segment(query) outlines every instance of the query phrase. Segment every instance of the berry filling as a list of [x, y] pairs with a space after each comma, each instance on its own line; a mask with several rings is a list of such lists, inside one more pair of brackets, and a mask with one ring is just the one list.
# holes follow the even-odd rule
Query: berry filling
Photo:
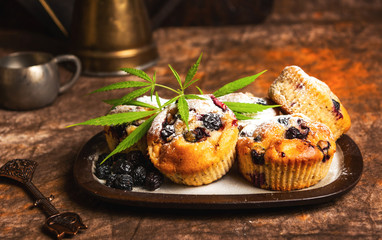
[[322, 162], [325, 162], [330, 159], [330, 155], [328, 153], [329, 150], [331, 145], [330, 142], [322, 140], [320, 140], [317, 144], [317, 146], [323, 154], [323, 157]]
[[206, 140], [206, 138], [210, 136], [206, 131], [204, 128], [199, 127], [191, 131], [187, 131], [187, 132], [183, 134], [184, 138], [186, 141], [194, 143], [194, 142], [198, 142]]
[[301, 131], [295, 127], [291, 127], [286, 131], [285, 136], [285, 138], [288, 139], [296, 139], [294, 138], [302, 139], [306, 139], [307, 136], [309, 132], [309, 128], [305, 129], [305, 131]]
[[211, 113], [207, 113], [202, 116], [202, 120], [204, 127], [205, 127], [210, 130], [218, 130], [222, 127], [222, 123], [219, 115], [217, 114]]
[[259, 165], [263, 165], [265, 162], [264, 158], [265, 150], [264, 148], [258, 147], [256, 149], [252, 149], [251, 151], [251, 155], [252, 161], [253, 163]]
[[218, 100], [215, 96], [211, 95], [210, 97], [215, 105], [222, 109], [224, 111], [228, 110], [227, 109], [227, 106], [223, 103]]
[[117, 139], [122, 140], [122, 139], [127, 137], [127, 134], [126, 130], [127, 124], [126, 123], [122, 124], [113, 126], [110, 126], [110, 131], [113, 137]]
[[266, 100], [260, 98], [258, 99], [257, 99], [255, 103], [258, 104], [263, 105], [267, 105], [267, 104]]
[[173, 125], [168, 125], [165, 121], [163, 124], [163, 127], [160, 133], [160, 134], [162, 138], [165, 142], [170, 142], [172, 140], [175, 135], [175, 129]]
[[289, 122], [290, 117], [280, 117], [282, 118], [278, 118], [277, 120], [279, 123], [285, 125], [283, 126], [287, 126]]
[[251, 175], [251, 178], [254, 186], [257, 187], [262, 187], [260, 186], [266, 185], [265, 176], [265, 175], [266, 174], [262, 173], [255, 172], [255, 173]]
[[337, 121], [338, 120], [342, 118], [343, 118], [343, 116], [341, 112], [340, 111], [340, 103], [333, 99], [332, 98], [333, 106], [333, 112], [335, 113], [336, 117]]

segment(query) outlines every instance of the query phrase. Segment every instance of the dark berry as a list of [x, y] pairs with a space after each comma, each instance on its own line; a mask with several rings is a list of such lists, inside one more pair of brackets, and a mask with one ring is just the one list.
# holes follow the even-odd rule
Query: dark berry
[[132, 164], [133, 167], [135, 167], [141, 164], [145, 164], [146, 160], [146, 159], [142, 152], [140, 151], [131, 151], [129, 152], [128, 152], [126, 157], [128, 161]]
[[114, 188], [131, 191], [133, 187], [133, 179], [131, 175], [127, 174], [118, 174], [115, 179], [113, 185]]
[[261, 140], [261, 135], [259, 135], [254, 138], [254, 142], [260, 142]]
[[114, 163], [112, 167], [112, 172], [118, 174], [130, 174], [134, 168], [132, 163], [126, 159], [120, 159]]
[[215, 96], [211, 95], [210, 97], [215, 105], [222, 109], [224, 111], [226, 111], [227, 107], [224, 103], [220, 102]]
[[208, 129], [211, 130], [218, 130], [222, 127], [222, 123], [219, 115], [217, 114], [211, 113], [209, 113], [202, 116], [203, 125]]
[[303, 83], [299, 83], [296, 87], [296, 89], [301, 89], [305, 86], [304, 85]]
[[317, 144], [317, 146], [323, 154], [323, 157], [322, 162], [326, 162], [326, 160], [330, 159], [330, 155], [329, 157], [328, 152], [329, 150], [331, 145], [330, 142], [324, 140], [320, 140]]
[[110, 126], [110, 130], [112, 135], [116, 138], [121, 140], [122, 139], [126, 137], [127, 135], [126, 129], [127, 125], [128, 124], [122, 124], [118, 125]]
[[267, 105], [267, 103], [264, 99], [258, 98], [260, 99], [257, 99], [255, 103], [258, 104], [263, 105]]
[[285, 135], [286, 139], [296, 139], [294, 138], [302, 139], [306, 139], [307, 136], [309, 132], [309, 128], [304, 129], [304, 131], [301, 131], [295, 127], [291, 127], [286, 131]]
[[338, 111], [340, 110], [340, 103], [333, 99], [332, 98], [333, 105], [335, 110]]
[[207, 133], [206, 132], [204, 128], [197, 127], [199, 128], [193, 129], [195, 130], [185, 132], [183, 136], [184, 136], [185, 140], [189, 142], [195, 142], [204, 141], [207, 137], [211, 136]]
[[145, 188], [148, 190], [152, 191], [158, 188], [162, 185], [164, 178], [162, 174], [160, 172], [156, 171], [151, 171], [147, 173], [145, 181]]
[[108, 158], [105, 162], [103, 162], [104, 160], [108, 155], [107, 153], [103, 153], [99, 155], [96, 163], [96, 167], [97, 167], [102, 164], [103, 165], [107, 165], [111, 166], [113, 162], [113, 157]]
[[264, 156], [265, 150], [263, 148], [259, 148], [259, 147], [255, 149], [253, 149], [251, 150], [251, 154], [252, 162], [255, 164], [259, 165], [263, 165], [265, 163]]
[[103, 164], [96, 167], [95, 172], [95, 176], [100, 179], [105, 179], [110, 175], [111, 171], [111, 167], [109, 165]]
[[114, 155], [113, 156], [114, 162], [121, 161], [123, 161], [127, 159], [127, 154], [125, 153], [118, 153]]
[[261, 187], [261, 186], [266, 184], [265, 178], [265, 174], [263, 173], [256, 172], [251, 176], [253, 184], [256, 187]]
[[340, 119], [343, 118], [343, 116], [341, 112], [340, 111], [340, 103], [333, 99], [332, 98], [333, 108], [333, 112], [335, 113], [337, 121], [338, 120]]
[[115, 179], [116, 179], [117, 175], [113, 173], [109, 173], [111, 174], [106, 178], [106, 182], [105, 185], [109, 187], [113, 187]]
[[279, 117], [277, 121], [281, 124], [285, 125], [286, 127], [288, 125], [289, 121], [290, 118], [288, 117]]
[[175, 129], [173, 125], [169, 125], [165, 124], [164, 125], [160, 133], [163, 140], [167, 142], [171, 141], [173, 137], [175, 134]]
[[146, 175], [146, 169], [142, 166], [138, 166], [133, 170], [132, 175], [134, 183], [134, 186], [141, 186], [145, 183]]

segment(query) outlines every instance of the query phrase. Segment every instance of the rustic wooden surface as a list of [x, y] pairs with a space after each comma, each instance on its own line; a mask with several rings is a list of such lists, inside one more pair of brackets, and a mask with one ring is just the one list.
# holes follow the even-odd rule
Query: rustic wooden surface
[[[380, 142], [381, 131], [382, 69], [382, 17], [367, 15], [367, 9], [372, 15], [376, 12], [375, 7], [382, 9], [380, 2], [374, 0], [375, 6], [365, 3], [355, 3], [354, 14], [347, 12], [342, 17], [336, 15], [335, 9], [327, 11], [318, 5], [310, 8], [309, 15], [299, 8], [293, 15], [285, 13], [285, 1], [276, 1], [275, 11], [264, 24], [252, 26], [210, 28], [170, 28], [157, 30], [154, 35], [160, 54], [159, 63], [147, 71], [151, 74], [156, 70], [158, 82], [171, 85], [175, 83], [167, 66], [168, 62], [183, 75], [201, 52], [204, 53], [198, 76], [202, 78], [199, 85], [207, 94], [227, 82], [268, 69], [267, 73], [246, 89], [258, 96], [266, 96], [268, 87], [285, 66], [294, 64], [300, 66], [308, 73], [326, 82], [342, 101], [352, 118], [352, 126], [348, 134], [358, 145], [363, 155], [364, 163], [364, 172], [360, 182], [352, 191], [332, 202], [319, 205], [258, 210], [210, 211], [166, 210], [138, 208], [114, 205], [98, 200], [81, 191], [74, 183], [72, 172], [73, 162], [82, 145], [101, 128], [84, 126], [66, 129], [67, 125], [105, 114], [109, 108], [99, 100], [114, 97], [109, 93], [94, 95], [86, 95], [90, 91], [110, 83], [130, 79], [130, 77], [112, 78], [99, 78], [82, 76], [72, 89], [58, 98], [52, 105], [38, 110], [21, 112], [0, 109], [0, 165], [14, 158], [33, 159], [39, 163], [33, 182], [46, 195], [55, 194], [54, 204], [59, 211], [74, 211], [81, 215], [89, 229], [73, 239], [280, 239], [382, 239], [382, 148]], [[41, 229], [45, 218], [39, 209], [31, 208], [32, 201], [20, 186], [0, 178], [0, 239], [51, 239], [50, 235]], [[62, 42], [32, 33], [8, 30], [0, 32], [0, 56], [19, 50], [41, 50], [59, 53], [64, 49]], [[365, 10], [357, 13], [356, 8]], [[67, 72], [63, 71], [63, 75], [70, 76]]]

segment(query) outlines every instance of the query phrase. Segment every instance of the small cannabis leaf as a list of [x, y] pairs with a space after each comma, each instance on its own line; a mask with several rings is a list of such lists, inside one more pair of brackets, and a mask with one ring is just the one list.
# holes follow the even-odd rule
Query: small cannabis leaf
[[101, 163], [101, 164], [107, 160], [109, 158], [115, 154], [125, 150], [126, 149], [132, 146], [140, 140], [147, 132], [151, 126], [152, 123], [154, 119], [158, 114], [158, 113], [152, 116], [143, 123], [140, 125], [122, 141]]
[[124, 82], [119, 82], [103, 87], [91, 92], [90, 94], [107, 91], [120, 89], [137, 87], [148, 86], [152, 84], [147, 82], [131, 81], [126, 81]]
[[99, 117], [97, 118], [91, 119], [84, 122], [75, 124], [68, 126], [69, 127], [81, 125], [105, 126], [117, 125], [121, 124], [135, 121], [149, 116], [157, 112], [158, 111], [144, 111], [140, 112], [131, 112], [117, 113]]
[[233, 111], [237, 112], [246, 113], [256, 113], [271, 108], [278, 107], [281, 105], [266, 105], [250, 103], [231, 102], [223, 102], [225, 105]]
[[181, 117], [181, 118], [185, 123], [187, 127], [188, 128], [189, 128], [188, 124], [189, 112], [188, 104], [185, 98], [185, 96], [180, 96], [178, 100], [177, 107], [178, 105], [178, 111]]
[[268, 70], [265, 70], [261, 72], [252, 76], [245, 77], [229, 83], [225, 85], [213, 93], [214, 96], [217, 97], [223, 96], [241, 89], [245, 87], [255, 81], [256, 77], [257, 78], [265, 72]]
[[250, 117], [249, 117], [242, 114], [238, 112], [233, 111], [238, 121], [239, 120], [250, 120], [254, 118]]

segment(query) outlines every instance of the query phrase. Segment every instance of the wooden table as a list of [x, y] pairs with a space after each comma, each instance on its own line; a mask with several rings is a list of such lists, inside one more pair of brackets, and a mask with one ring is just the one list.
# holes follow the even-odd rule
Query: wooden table
[[[382, 83], [382, 21], [336, 21], [330, 24], [324, 21], [284, 22], [275, 16], [261, 25], [217, 28], [170, 28], [158, 30], [153, 34], [159, 50], [160, 58], [158, 64], [147, 70], [150, 75], [156, 70], [158, 82], [175, 86], [175, 82], [167, 66], [168, 62], [183, 76], [201, 52], [205, 53], [198, 74], [201, 79], [199, 85], [204, 92], [210, 93], [227, 82], [268, 69], [268, 71], [253, 84], [245, 89], [260, 97], [266, 96], [268, 87], [286, 65], [299, 65], [308, 73], [326, 82], [342, 101], [351, 116], [352, 126], [348, 134], [358, 145], [363, 155], [364, 163], [364, 173], [358, 185], [350, 192], [332, 202], [318, 205], [284, 208], [223, 211], [211, 211], [167, 210], [121, 206], [104, 202], [88, 195], [79, 189], [74, 182], [72, 170], [74, 160], [82, 145], [102, 128], [85, 126], [69, 128], [65, 126], [105, 114], [109, 107], [100, 100], [117, 96], [110, 93], [85, 95], [91, 91], [109, 83], [132, 79], [127, 76], [116, 78], [107, 77], [101, 78], [82, 76], [71, 90], [57, 98], [51, 106], [32, 111], [18, 111], [0, 110], [0, 165], [14, 158], [27, 158], [39, 162], [33, 182], [46, 196], [55, 195], [54, 205], [61, 211], [73, 211], [80, 214], [90, 229], [77, 235], [74, 239], [273, 239], [335, 239], [342, 238], [377, 239], [382, 236], [382, 150], [380, 142], [382, 131], [381, 117]], [[41, 228], [46, 217], [36, 208], [31, 208], [32, 201], [22, 189], [9, 181], [0, 179], [0, 239], [51, 239]], [[60, 53], [62, 42], [31, 33], [1, 30], [0, 35], [0, 54], [4, 55], [13, 51], [26, 50], [42, 50]]]

